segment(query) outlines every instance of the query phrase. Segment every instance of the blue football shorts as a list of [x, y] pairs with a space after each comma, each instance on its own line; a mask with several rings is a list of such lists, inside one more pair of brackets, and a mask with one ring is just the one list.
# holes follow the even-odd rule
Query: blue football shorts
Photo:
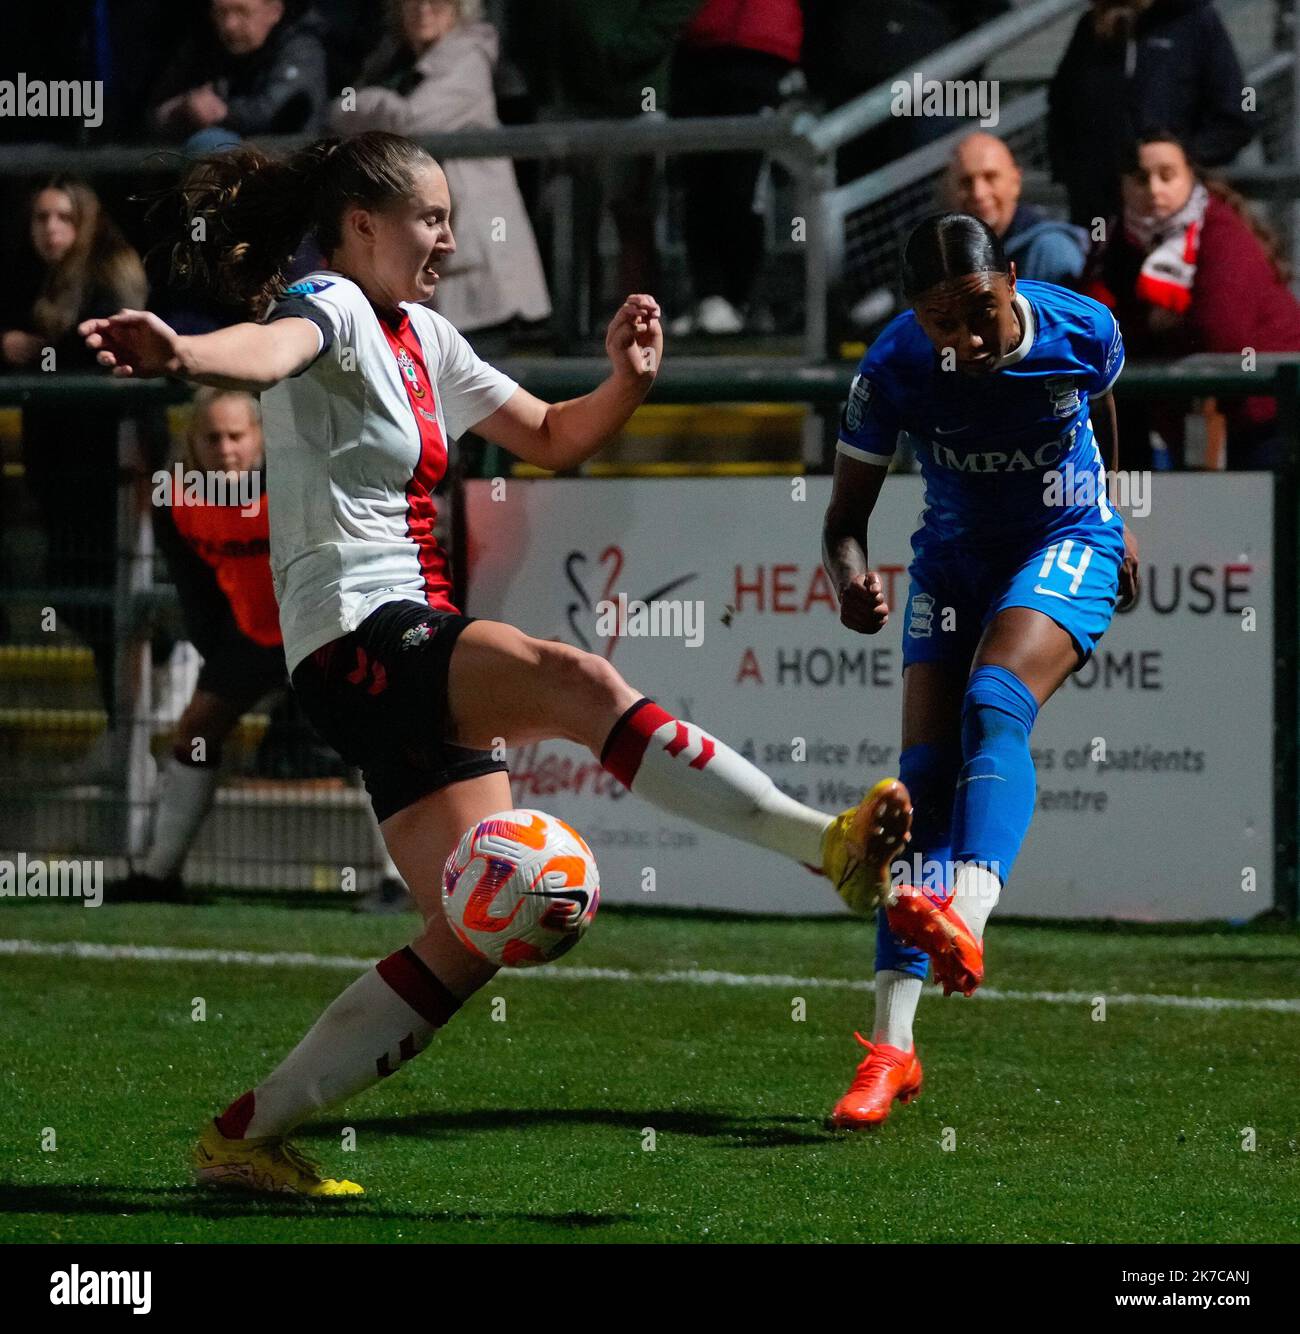
[[1023, 546], [1010, 551], [976, 550], [955, 544], [918, 553], [909, 568], [910, 588], [903, 623], [903, 668], [914, 662], [948, 662], [964, 667], [970, 663], [984, 629], [995, 615], [1008, 607], [1028, 607], [1045, 614], [1072, 637], [1082, 666], [1111, 622], [1117, 604], [1121, 558], [1117, 553], [1114, 533], [1075, 529], [1043, 538], [1042, 544], [1027, 551]]

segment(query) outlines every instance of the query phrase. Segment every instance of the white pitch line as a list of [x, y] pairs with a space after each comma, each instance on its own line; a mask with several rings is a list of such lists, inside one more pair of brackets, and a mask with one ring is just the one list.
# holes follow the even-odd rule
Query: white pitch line
[[[90, 942], [46, 942], [0, 938], [0, 956], [59, 957], [111, 962], [196, 963], [260, 967], [318, 968], [356, 972], [372, 967], [375, 959], [299, 952], [262, 952], [208, 948], [101, 944]], [[774, 974], [749, 974], [697, 969], [650, 971], [561, 965], [536, 969], [508, 970], [501, 975], [521, 979], [580, 982], [584, 981], [770, 988], [785, 990], [832, 989], [854, 991], [875, 990], [872, 979], [813, 978]], [[1108, 994], [1084, 991], [1026, 991], [981, 987], [974, 999], [1090, 1006], [1100, 998], [1110, 1005], [1131, 1005], [1190, 1010], [1228, 1010], [1300, 1013], [1300, 999], [1233, 998], [1144, 993]]]

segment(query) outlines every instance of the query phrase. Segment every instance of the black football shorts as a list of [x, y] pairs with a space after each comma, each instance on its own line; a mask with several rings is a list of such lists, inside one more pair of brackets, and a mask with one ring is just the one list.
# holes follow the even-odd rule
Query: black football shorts
[[360, 769], [377, 818], [380, 822], [427, 794], [464, 779], [507, 770], [505, 761], [494, 759], [491, 752], [460, 747], [447, 741], [451, 729], [447, 693], [450, 657], [458, 636], [473, 618], [407, 601], [396, 601], [377, 608], [355, 630], [313, 652], [296, 666], [291, 682], [313, 727], [348, 763]]

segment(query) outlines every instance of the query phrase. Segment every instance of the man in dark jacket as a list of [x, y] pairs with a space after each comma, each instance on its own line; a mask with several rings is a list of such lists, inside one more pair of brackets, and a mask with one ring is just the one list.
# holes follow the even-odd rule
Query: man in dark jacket
[[221, 130], [231, 139], [262, 134], [312, 133], [323, 127], [327, 92], [326, 59], [320, 19], [311, 11], [288, 14], [284, 0], [211, 0], [212, 31], [202, 30], [184, 45], [158, 87], [151, 119], [156, 129], [184, 138]]
[[1093, 0], [1090, 12], [1081, 17], [1049, 88], [1049, 147], [1053, 178], [1066, 186], [1072, 220], [1086, 227], [1096, 218], [1113, 216], [1119, 209], [1119, 178], [1126, 148], [1139, 133], [1152, 128], [1172, 129], [1186, 142], [1193, 157], [1202, 166], [1221, 166], [1231, 161], [1256, 133], [1251, 114], [1243, 110], [1243, 75], [1230, 37], [1209, 0]]

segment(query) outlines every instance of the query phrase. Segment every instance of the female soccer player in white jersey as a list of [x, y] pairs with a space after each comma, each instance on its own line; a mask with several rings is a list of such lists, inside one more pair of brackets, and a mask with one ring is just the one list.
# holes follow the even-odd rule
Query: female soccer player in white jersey
[[901, 430], [913, 435], [925, 483], [926, 508], [913, 540], [910, 592], [903, 622], [903, 713], [900, 775], [915, 805], [908, 891], [878, 913], [875, 1031], [851, 1087], [832, 1112], [832, 1123], [848, 1128], [875, 1125], [919, 1092], [922, 1075], [911, 1028], [929, 960], [946, 991], [972, 992], [983, 978], [983, 931], [1030, 823], [1037, 793], [1029, 737], [1038, 710], [1092, 651], [1116, 609], [1136, 597], [1138, 550], [1108, 501], [1100, 446], [1116, 457], [1117, 437], [1111, 390], [1125, 359], [1119, 328], [1105, 306], [1053, 284], [1017, 280], [994, 231], [969, 214], [947, 214], [922, 221], [904, 247], [903, 286], [912, 307], [889, 324], [863, 358], [842, 416], [833, 492], [824, 527], [824, 562], [840, 597], [842, 623], [856, 632], [875, 634], [891, 611], [868, 559], [868, 525]]
[[[651, 388], [663, 352], [659, 305], [648, 295], [630, 295], [607, 328], [609, 375], [592, 393], [562, 403], [546, 404], [482, 361], [453, 326], [422, 304], [435, 290], [439, 265], [455, 250], [446, 177], [424, 150], [399, 135], [372, 133], [321, 142], [282, 162], [245, 148], [204, 160], [179, 189], [185, 226], [172, 251], [179, 274], [265, 318], [186, 338], [148, 312], [127, 311], [81, 325], [89, 345], [118, 376], [173, 375], [262, 393], [266, 441], [272, 565], [289, 670], [312, 725], [364, 776], [385, 840], [425, 919], [421, 935], [349, 986], [277, 1068], [205, 1128], [193, 1158], [200, 1181], [316, 1196], [357, 1194], [360, 1186], [326, 1178], [285, 1138], [306, 1116], [363, 1090], [415, 1055], [495, 971], [456, 941], [440, 908], [440, 869], [466, 827], [513, 805], [506, 769], [491, 748], [562, 737], [587, 746], [622, 783], [660, 808], [822, 870], [857, 910], [873, 908], [887, 882], [889, 861], [905, 845], [911, 809], [901, 784], [885, 779], [852, 811], [833, 817], [794, 802], [728, 746], [641, 696], [603, 658], [529, 636], [509, 625], [461, 616], [452, 604], [446, 559], [433, 538], [434, 489], [446, 470], [448, 443], [470, 428], [528, 462], [556, 471], [577, 467], [621, 428]], [[284, 290], [284, 266], [310, 230], [329, 266]]]

